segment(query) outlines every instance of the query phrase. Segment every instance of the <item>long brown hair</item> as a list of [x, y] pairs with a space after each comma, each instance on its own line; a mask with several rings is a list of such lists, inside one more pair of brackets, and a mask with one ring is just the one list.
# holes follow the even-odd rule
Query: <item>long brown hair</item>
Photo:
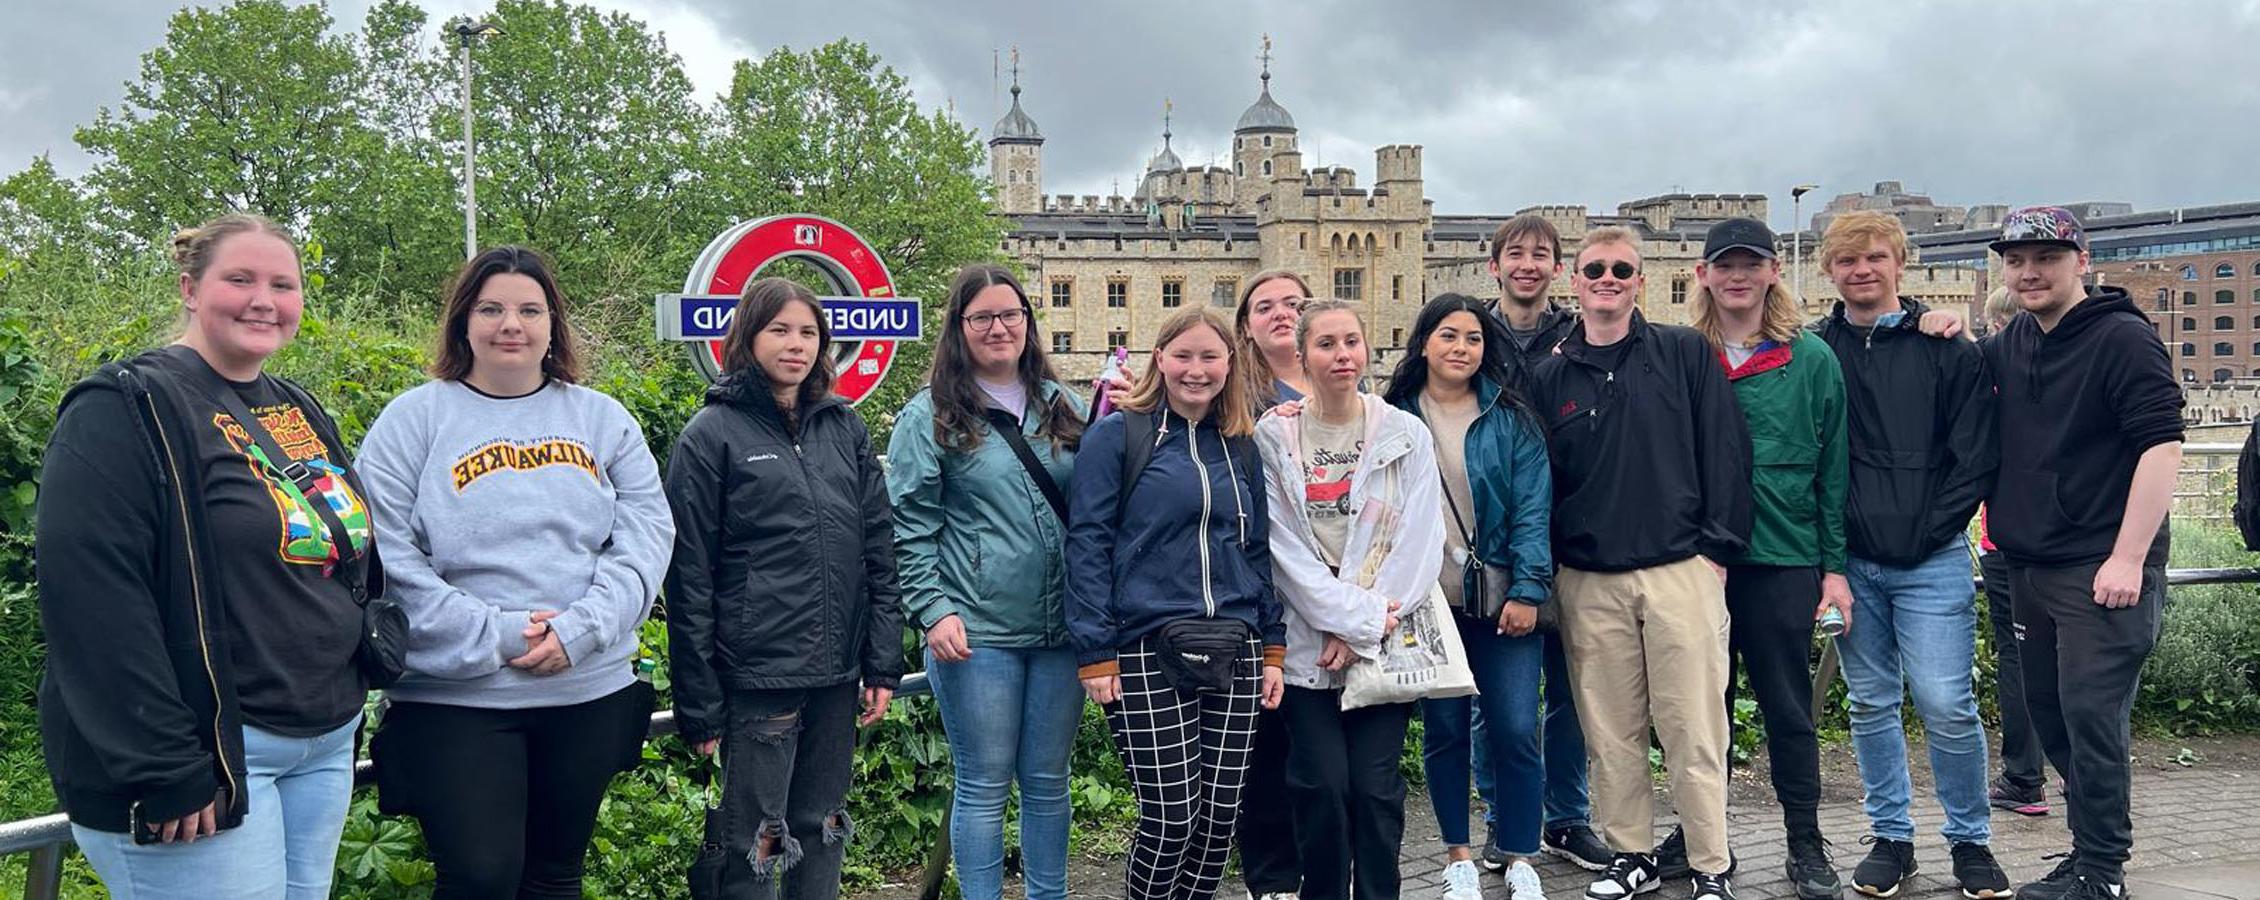
[[1236, 347], [1222, 319], [1208, 310], [1196, 308], [1179, 312], [1164, 322], [1154, 347], [1154, 355], [1122, 405], [1132, 411], [1149, 414], [1166, 403], [1166, 387], [1161, 373], [1159, 356], [1174, 340], [1195, 329], [1205, 327], [1213, 331], [1227, 348], [1228, 370], [1225, 384], [1213, 402], [1210, 415], [1223, 435], [1230, 437], [1250, 435], [1254, 432], [1253, 396], [1245, 386], [1248, 370], [1246, 347]]
[[1236, 340], [1228, 342], [1237, 344], [1240, 356], [1247, 360], [1243, 381], [1255, 408], [1267, 408], [1276, 402], [1276, 384], [1278, 379], [1261, 348], [1255, 342], [1248, 326], [1252, 311], [1252, 296], [1256, 289], [1267, 282], [1284, 279], [1292, 282], [1299, 288], [1305, 301], [1312, 299], [1312, 292], [1306, 280], [1298, 274], [1284, 269], [1261, 271], [1249, 279], [1242, 289], [1235, 314], [1234, 331]]
[[799, 386], [796, 408], [802, 410], [831, 391], [835, 376], [830, 350], [832, 340], [827, 317], [818, 298], [804, 286], [781, 276], [756, 279], [746, 287], [732, 315], [732, 321], [722, 341], [722, 369], [725, 375], [757, 377], [767, 384], [769, 377], [754, 354], [754, 340], [788, 305], [796, 302], [806, 305], [814, 316], [818, 330], [818, 345], [808, 373]]
[[[987, 403], [975, 381], [971, 352], [964, 337], [963, 316], [976, 295], [988, 287], [1003, 285], [1013, 290], [1025, 318], [1023, 345], [1016, 366], [1017, 377], [1030, 400], [1042, 400], [1045, 383], [1057, 381], [1057, 376], [1035, 336], [1036, 315], [1021, 284], [1008, 270], [993, 264], [971, 264], [960, 269], [949, 286], [949, 297], [929, 379], [935, 442], [948, 452], [972, 452], [985, 440], [989, 426], [982, 411]], [[1044, 405], [1038, 433], [1047, 436], [1057, 450], [1077, 447], [1085, 427], [1081, 417], [1062, 396]]]
[[567, 304], [552, 274], [552, 267], [539, 252], [524, 247], [504, 246], [487, 250], [464, 264], [457, 273], [440, 322], [437, 351], [429, 372], [436, 379], [460, 381], [472, 371], [474, 355], [467, 338], [468, 321], [486, 281], [497, 274], [518, 274], [530, 278], [541, 288], [549, 309], [549, 348], [541, 363], [544, 376], [563, 383], [577, 383], [581, 373], [577, 344], [569, 321]]

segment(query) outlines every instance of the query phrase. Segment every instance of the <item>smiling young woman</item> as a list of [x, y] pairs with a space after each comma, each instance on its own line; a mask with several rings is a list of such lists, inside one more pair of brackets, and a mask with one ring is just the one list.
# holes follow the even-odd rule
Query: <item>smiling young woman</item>
[[597, 808], [613, 775], [637, 761], [654, 694], [631, 670], [638, 626], [651, 608], [675, 529], [640, 425], [615, 399], [583, 385], [567, 304], [545, 257], [522, 247], [500, 247], [483, 252], [460, 269], [444, 307], [432, 380], [395, 398], [371, 426], [360, 457], [396, 594], [412, 623], [408, 674], [393, 687], [370, 750], [379, 765], [380, 808], [418, 818], [437, 871], [436, 898], [577, 895]]

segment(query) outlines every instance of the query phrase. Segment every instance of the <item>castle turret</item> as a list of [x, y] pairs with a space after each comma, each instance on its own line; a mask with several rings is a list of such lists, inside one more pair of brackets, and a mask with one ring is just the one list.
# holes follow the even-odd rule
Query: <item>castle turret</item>
[[1261, 87], [1258, 99], [1240, 115], [1234, 131], [1235, 210], [1242, 212], [1254, 212], [1257, 198], [1270, 192], [1272, 180], [1280, 173], [1282, 155], [1295, 151], [1297, 132], [1293, 117], [1275, 101], [1269, 91], [1270, 40], [1267, 34], [1263, 40]]
[[1018, 53], [1014, 48], [1010, 111], [995, 124], [989, 143], [992, 180], [997, 190], [996, 198], [999, 211], [1008, 214], [1040, 213], [1043, 204], [1041, 150], [1044, 139], [1033, 119], [1026, 114], [1020, 103], [1021, 86], [1018, 75]]

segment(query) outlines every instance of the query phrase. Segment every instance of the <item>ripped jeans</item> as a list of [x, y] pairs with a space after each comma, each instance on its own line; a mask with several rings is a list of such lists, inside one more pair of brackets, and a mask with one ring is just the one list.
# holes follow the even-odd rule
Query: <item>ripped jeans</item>
[[816, 689], [731, 691], [728, 697], [728, 725], [722, 746], [724, 781], [720, 807], [707, 812], [705, 843], [691, 873], [693, 897], [735, 900], [835, 900], [839, 894], [843, 854], [854, 829], [844, 806], [853, 768], [860, 686], [853, 682]]

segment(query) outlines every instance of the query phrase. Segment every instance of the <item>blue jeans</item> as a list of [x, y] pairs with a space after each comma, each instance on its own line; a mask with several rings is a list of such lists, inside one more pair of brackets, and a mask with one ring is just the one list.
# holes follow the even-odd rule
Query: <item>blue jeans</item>
[[1469, 846], [1469, 808], [1471, 709], [1481, 707], [1485, 712], [1485, 763], [1495, 786], [1505, 788], [1503, 805], [1492, 806], [1498, 849], [1510, 854], [1535, 857], [1539, 850], [1544, 769], [1539, 746], [1539, 682], [1543, 639], [1536, 633], [1513, 638], [1498, 634], [1496, 624], [1455, 614], [1451, 617], [1458, 626], [1478, 692], [1477, 696], [1423, 701], [1423, 760], [1429, 794], [1446, 846]]
[[1955, 539], [1915, 566], [1897, 568], [1853, 557], [1847, 574], [1854, 601], [1851, 629], [1837, 640], [1849, 696], [1851, 733], [1865, 789], [1865, 807], [1876, 837], [1912, 841], [1911, 790], [1901, 704], [1909, 690], [1925, 728], [1937, 797], [1947, 816], [1941, 833], [1949, 842], [1985, 844], [1990, 838], [1987, 745], [1974, 694], [1975, 604], [1971, 559], [1966, 540]]
[[337, 849], [351, 797], [358, 717], [331, 732], [311, 738], [289, 737], [246, 726], [244, 732], [246, 817], [238, 827], [189, 843], [137, 845], [130, 834], [98, 831], [73, 824], [73, 838], [115, 900], [264, 900], [325, 900], [329, 896]]
[[1003, 895], [1004, 811], [1014, 781], [1021, 787], [1020, 836], [1026, 897], [1030, 900], [1063, 900], [1067, 895], [1066, 867], [1071, 816], [1069, 784], [1071, 751], [1081, 721], [1084, 698], [1072, 649], [974, 648], [969, 660], [946, 664], [926, 654], [926, 669], [942, 718], [956, 775], [949, 833], [960, 893], [964, 900], [997, 900]]
[[[1563, 647], [1558, 630], [1540, 633], [1543, 649], [1543, 726], [1541, 734], [1544, 772], [1543, 828], [1547, 831], [1590, 824], [1590, 804], [1587, 786], [1585, 741], [1578, 719]], [[1484, 824], [1496, 827], [1497, 789], [1490, 763], [1484, 712], [1478, 704], [1472, 715], [1472, 754], [1477, 792], [1484, 805]]]

